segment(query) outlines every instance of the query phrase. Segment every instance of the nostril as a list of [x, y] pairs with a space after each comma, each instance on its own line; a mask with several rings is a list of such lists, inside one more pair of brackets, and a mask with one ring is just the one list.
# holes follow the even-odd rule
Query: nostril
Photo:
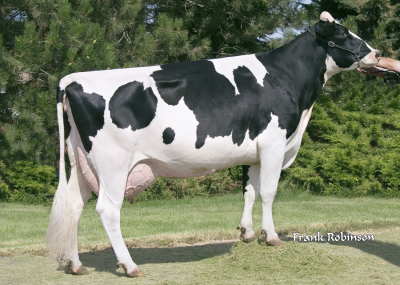
[[378, 51], [376, 51], [375, 54], [375, 58], [378, 59], [381, 57], [381, 53]]

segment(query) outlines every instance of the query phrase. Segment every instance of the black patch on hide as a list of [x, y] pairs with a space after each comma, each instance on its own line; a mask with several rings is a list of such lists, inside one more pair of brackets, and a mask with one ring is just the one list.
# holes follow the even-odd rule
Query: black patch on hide
[[[310, 107], [313, 102], [304, 105], [299, 102], [302, 98], [298, 87], [305, 76], [301, 72], [293, 77], [292, 81], [288, 82], [281, 78], [282, 71], [266, 65], [268, 73], [264, 79], [264, 86], [258, 84], [256, 78], [248, 68], [243, 66], [239, 67], [233, 71], [235, 81], [240, 94], [236, 96], [234, 87], [228, 79], [216, 71], [211, 61], [199, 61], [164, 65], [161, 70], [155, 72], [151, 75], [155, 80], [159, 92], [163, 100], [170, 105], [176, 105], [183, 98], [184, 102], [193, 113], [199, 123], [197, 127], [197, 138], [195, 146], [198, 150], [204, 145], [207, 137], [227, 136], [232, 135], [233, 142], [239, 146], [243, 143], [247, 130], [251, 139], [254, 140], [261, 132], [265, 130], [271, 120], [271, 113], [279, 117], [279, 126], [287, 131], [287, 138], [293, 133], [298, 125], [301, 114], [304, 109]], [[322, 86], [319, 81], [313, 80], [313, 85]]]
[[79, 133], [84, 147], [87, 152], [90, 152], [92, 147], [92, 143], [89, 137], [95, 137], [98, 131], [104, 127], [104, 123], [105, 100], [102, 96], [95, 93], [85, 93], [82, 86], [76, 82], [73, 82], [66, 87], [65, 92], [68, 99], [75, 124]]
[[151, 88], [144, 89], [143, 84], [135, 81], [126, 84], [118, 88], [110, 100], [109, 104], [109, 108], [112, 121], [118, 128], [124, 129], [130, 126], [133, 131], [147, 127], [155, 117], [157, 103], [157, 99]]
[[247, 192], [246, 188], [249, 178], [248, 174], [250, 167], [249, 165], [242, 165], [242, 174], [243, 172], [242, 177], [243, 177], [242, 180], [243, 190], [243, 194], [244, 196], [245, 192]]
[[173, 129], [168, 127], [168, 128], [165, 129], [162, 135], [163, 139], [163, 143], [167, 145], [172, 143], [173, 142], [175, 137], [175, 133]]

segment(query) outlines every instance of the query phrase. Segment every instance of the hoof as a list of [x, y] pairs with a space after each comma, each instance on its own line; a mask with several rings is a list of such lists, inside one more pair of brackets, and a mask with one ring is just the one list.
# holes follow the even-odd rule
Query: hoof
[[70, 273], [74, 275], [85, 275], [89, 274], [88, 270], [82, 265], [75, 271], [73, 271], [71, 265], [69, 269], [69, 273]]
[[267, 245], [274, 246], [283, 246], [284, 244], [285, 243], [278, 238], [273, 238], [275, 239], [267, 240], [266, 241]]
[[242, 230], [241, 231], [240, 240], [242, 240], [244, 242], [249, 243], [255, 241], [257, 238], [255, 234], [254, 233], [250, 236], [247, 236], [246, 238], [246, 228], [244, 227], [238, 226], [238, 229]]
[[123, 267], [125, 272], [127, 276], [131, 278], [138, 277], [145, 277], [145, 274], [138, 268], [134, 269], [132, 272], [128, 273], [123, 263], [119, 263], [116, 265]]
[[274, 246], [283, 246], [284, 244], [285, 243], [278, 238], [280, 237], [273, 238], [275, 239], [267, 240], [267, 234], [265, 230], [263, 229], [261, 232], [261, 234], [265, 235], [265, 241], [267, 245]]
[[136, 269], [129, 273], [126, 273], [127, 276], [132, 278], [137, 277], [145, 277], [145, 275], [140, 269], [136, 268]]
[[250, 243], [258, 239], [257, 238], [257, 237], [254, 233], [251, 237], [247, 238], [242, 237], [240, 238], [243, 242], [248, 243]]

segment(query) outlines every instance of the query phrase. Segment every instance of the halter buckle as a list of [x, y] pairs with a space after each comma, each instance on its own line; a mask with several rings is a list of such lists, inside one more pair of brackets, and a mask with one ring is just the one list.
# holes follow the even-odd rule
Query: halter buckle
[[329, 41], [328, 44], [328, 46], [333, 47], [335, 46], [335, 43], [333, 41]]

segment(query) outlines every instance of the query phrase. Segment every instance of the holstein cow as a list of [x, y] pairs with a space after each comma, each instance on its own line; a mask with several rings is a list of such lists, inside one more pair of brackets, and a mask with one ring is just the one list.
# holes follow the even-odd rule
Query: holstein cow
[[[70, 261], [70, 274], [87, 274], [78, 257], [77, 238], [77, 227], [83, 207], [93, 190], [98, 196], [96, 208], [117, 257], [118, 265], [123, 267], [128, 277], [144, 276], [132, 259], [124, 243], [120, 228], [120, 211], [124, 198], [132, 199], [151, 184], [157, 176], [182, 178], [200, 176], [219, 170], [243, 164], [244, 210], [240, 225], [242, 241], [251, 241], [255, 237], [252, 220], [252, 207], [259, 194], [262, 200], [262, 233], [266, 235], [266, 242], [271, 245], [282, 245], [275, 231], [272, 216], [272, 205], [276, 192], [281, 170], [290, 166], [296, 156], [316, 98], [329, 78], [340, 71], [376, 65], [381, 54], [334, 20], [328, 12], [322, 12], [320, 21], [289, 43], [277, 49], [265, 53], [148, 67], [76, 73], [67, 76], [60, 80], [57, 105], [60, 141], [60, 181], [54, 200], [48, 233], [49, 250], [57, 254], [59, 258]], [[67, 139], [68, 153], [71, 163], [71, 176], [67, 184], [64, 160], [64, 132]]]

